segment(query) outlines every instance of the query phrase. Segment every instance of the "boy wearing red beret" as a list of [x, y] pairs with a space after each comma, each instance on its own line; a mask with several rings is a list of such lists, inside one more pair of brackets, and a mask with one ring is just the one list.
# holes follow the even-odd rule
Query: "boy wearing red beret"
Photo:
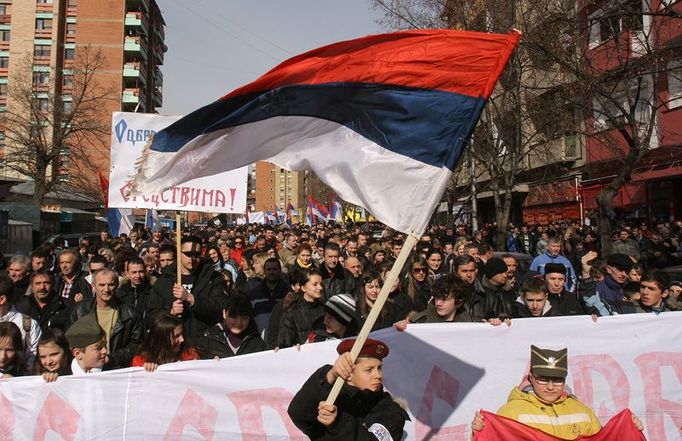
[[[339, 354], [334, 366], [326, 365], [317, 370], [305, 383], [289, 405], [288, 413], [295, 425], [312, 440], [402, 440], [404, 422], [410, 418], [405, 410], [383, 389], [382, 364], [389, 351], [388, 345], [380, 341], [367, 339], [361, 350], [355, 363], [353, 363], [350, 352], [355, 340], [343, 340], [336, 349]], [[344, 378], [345, 383], [335, 405], [324, 403], [337, 377]]]

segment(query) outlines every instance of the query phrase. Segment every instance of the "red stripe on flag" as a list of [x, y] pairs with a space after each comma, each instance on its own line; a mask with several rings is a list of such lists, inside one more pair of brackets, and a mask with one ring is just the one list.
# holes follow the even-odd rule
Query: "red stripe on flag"
[[[473, 441], [565, 441], [565, 439], [554, 436], [511, 419], [485, 411], [480, 411], [484, 418], [484, 430], [475, 433]], [[599, 433], [589, 436], [581, 436], [574, 439], [582, 441], [646, 441], [643, 433], [636, 428], [632, 420], [632, 414], [629, 409], [625, 409], [612, 418], [602, 429]]]
[[310, 51], [287, 60], [253, 82], [226, 95], [222, 99], [262, 92], [280, 87], [304, 84], [308, 85], [344, 82], [357, 83], [372, 83], [446, 91], [477, 98], [482, 96], [487, 99], [490, 95], [509, 58], [516, 47], [521, 33], [495, 34], [453, 30], [416, 30], [374, 35], [333, 44]]
[[98, 175], [101, 189], [103, 194], [104, 205], [105, 211], [108, 207], [108, 196], [109, 180], [104, 176], [102, 174], [100, 170], [98, 170]]

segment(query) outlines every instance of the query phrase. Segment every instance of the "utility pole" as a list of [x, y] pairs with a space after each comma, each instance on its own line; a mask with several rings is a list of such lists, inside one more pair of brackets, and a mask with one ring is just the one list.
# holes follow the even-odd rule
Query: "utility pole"
[[[471, 198], [471, 207], [470, 212], [472, 228], [472, 231], [478, 230], [477, 209], [477, 194], [475, 178], [475, 160], [474, 155], [470, 153], [469, 156], [470, 178]], [[470, 149], [473, 148], [470, 144]]]

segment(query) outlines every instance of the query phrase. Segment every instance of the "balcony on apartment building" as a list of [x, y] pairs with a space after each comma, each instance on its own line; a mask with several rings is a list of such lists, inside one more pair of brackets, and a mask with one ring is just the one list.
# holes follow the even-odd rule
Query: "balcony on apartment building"
[[145, 39], [138, 35], [139, 36], [126, 36], [124, 40], [124, 51], [127, 52], [136, 54], [140, 53], [145, 60], [147, 57], [147, 47]]
[[155, 49], [154, 54], [155, 52], [155, 58], [158, 65], [163, 65], [164, 63], [164, 54], [166, 50], [167, 52], [167, 46], [164, 45], [166, 44], [158, 44]]
[[134, 10], [141, 11], [139, 10], [149, 11], [149, 0], [126, 0], [126, 9], [129, 10]]
[[131, 29], [140, 30], [145, 34], [147, 33], [148, 27], [147, 19], [144, 13], [140, 11], [130, 11], [126, 13], [124, 23], [127, 29]]
[[142, 89], [138, 88], [125, 88], [122, 93], [122, 103], [127, 104], [145, 104], [145, 98]]
[[139, 80], [146, 84], [146, 70], [143, 65], [139, 62], [126, 62], [123, 67], [123, 77], [127, 80]]
[[162, 86], [163, 84], [163, 74], [159, 68], [157, 66], [154, 71], [154, 81], [156, 86]]
[[165, 32], [163, 24], [159, 23], [158, 22], [156, 26], [154, 26], [154, 31], [157, 38], [157, 42], [164, 43], [165, 39]]
[[162, 88], [160, 87], [155, 87], [152, 95], [153, 101], [155, 107], [162, 107], [162, 101], [163, 103], [162, 96]]

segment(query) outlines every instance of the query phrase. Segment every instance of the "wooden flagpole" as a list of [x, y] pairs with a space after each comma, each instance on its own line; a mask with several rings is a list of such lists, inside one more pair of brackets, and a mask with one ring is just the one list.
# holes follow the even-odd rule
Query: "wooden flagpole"
[[[362, 328], [359, 333], [351, 350], [351, 356], [354, 363], [357, 358], [359, 353], [363, 346], [383, 307], [394, 284], [398, 278], [412, 250], [419, 240], [418, 236], [408, 235], [396, 260], [389, 272], [375, 303], [374, 303]], [[344, 379], [338, 376], [326, 400], [326, 404], [334, 404], [339, 394], [344, 383]]]
[[176, 212], [176, 260], [177, 280], [177, 284], [182, 287], [181, 258], [181, 216], [179, 212]]

